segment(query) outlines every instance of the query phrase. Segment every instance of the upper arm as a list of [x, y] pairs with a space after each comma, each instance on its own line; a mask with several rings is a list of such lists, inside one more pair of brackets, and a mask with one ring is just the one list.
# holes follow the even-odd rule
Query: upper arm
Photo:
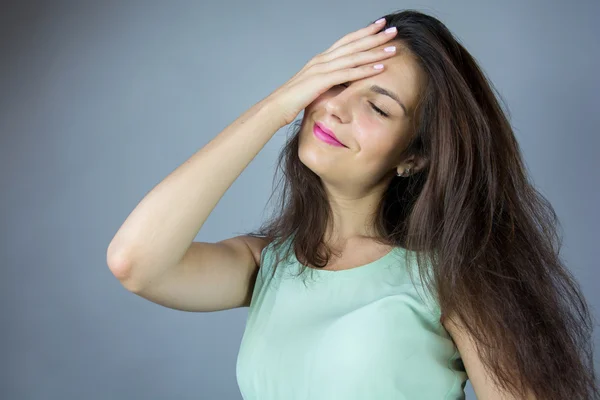
[[217, 243], [197, 242], [192, 243], [179, 263], [169, 269], [155, 281], [143, 288], [135, 292], [139, 296], [163, 306], [184, 311], [207, 312], [249, 306], [260, 262], [261, 251], [268, 244], [264, 239], [243, 235], [223, 240]]
[[[484, 366], [479, 356], [473, 340], [462, 326], [460, 320], [455, 316], [453, 320], [448, 318], [444, 318], [443, 324], [455, 343], [460, 355], [466, 370], [468, 378], [472, 385], [474, 391], [478, 400], [518, 400], [514, 397], [504, 392], [493, 382], [491, 374]], [[528, 396], [527, 400], [535, 400], [534, 396]]]

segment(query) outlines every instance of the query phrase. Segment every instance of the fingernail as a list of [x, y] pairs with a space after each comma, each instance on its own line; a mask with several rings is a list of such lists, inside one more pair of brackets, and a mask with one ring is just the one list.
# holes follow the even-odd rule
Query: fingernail
[[382, 19], [377, 19], [379, 20], [375, 21], [375, 24], [380, 24], [384, 22], [385, 20], [385, 18], [380, 18]]
[[396, 27], [391, 27], [387, 29], [386, 28], [385, 33], [389, 33], [396, 32]]

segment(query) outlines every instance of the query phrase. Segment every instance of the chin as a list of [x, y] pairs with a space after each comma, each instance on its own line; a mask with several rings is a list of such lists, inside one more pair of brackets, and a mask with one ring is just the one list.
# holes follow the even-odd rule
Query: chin
[[336, 168], [335, 157], [332, 157], [325, 152], [319, 145], [309, 140], [306, 141], [301, 138], [299, 142], [298, 153], [299, 160], [309, 169], [322, 178], [327, 175], [328, 171], [332, 171]]

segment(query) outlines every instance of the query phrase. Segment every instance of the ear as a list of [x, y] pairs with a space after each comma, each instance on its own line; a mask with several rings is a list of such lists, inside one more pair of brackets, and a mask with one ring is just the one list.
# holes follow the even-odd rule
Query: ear
[[407, 157], [403, 162], [396, 167], [397, 172], [401, 173], [410, 167], [410, 173], [411, 175], [415, 173], [420, 172], [429, 165], [429, 159], [423, 156], [413, 155]]

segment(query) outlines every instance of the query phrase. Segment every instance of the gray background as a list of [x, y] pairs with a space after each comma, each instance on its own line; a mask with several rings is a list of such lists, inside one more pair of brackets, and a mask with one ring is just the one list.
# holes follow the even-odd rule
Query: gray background
[[[600, 111], [598, 1], [438, 1], [422, 2], [345, 0], [288, 2], [231, 1], [25, 2], [3, 2], [0, 24], [0, 129], [1, 229], [0, 251], [3, 271], [0, 287], [2, 318], [0, 398], [9, 399], [241, 399], [235, 378], [235, 363], [247, 315], [247, 308], [211, 313], [187, 313], [164, 308], [125, 291], [106, 266], [106, 247], [125, 218], [148, 191], [243, 112], [295, 74], [308, 60], [341, 37], [384, 14], [402, 8], [415, 8], [440, 18], [476, 58], [509, 104], [511, 119], [536, 186], [550, 199], [563, 225], [564, 240], [563, 257], [580, 282], [597, 318], [599, 305], [597, 260], [600, 193], [598, 184]], [[286, 129], [279, 131], [220, 201], [196, 239], [214, 242], [257, 227], [264, 215], [277, 155], [285, 139]], [[469, 383], [466, 396], [475, 398]]]

